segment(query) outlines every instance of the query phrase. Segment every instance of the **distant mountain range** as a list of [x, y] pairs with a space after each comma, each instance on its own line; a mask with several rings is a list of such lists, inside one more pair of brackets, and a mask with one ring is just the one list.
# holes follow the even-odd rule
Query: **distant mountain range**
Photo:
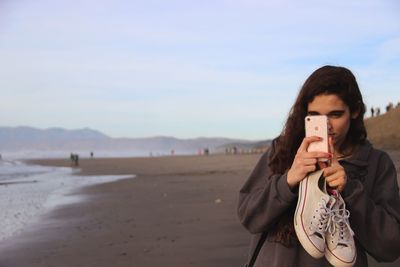
[[39, 129], [30, 127], [0, 127], [0, 152], [9, 151], [15, 152], [22, 151], [87, 151], [102, 151], [125, 152], [131, 152], [135, 155], [148, 155], [149, 153], [170, 154], [172, 149], [176, 154], [195, 154], [200, 150], [207, 148], [212, 152], [219, 151], [223, 151], [227, 148], [235, 146], [239, 149], [251, 149], [257, 142], [239, 139], [219, 138], [205, 138], [183, 139], [161, 136], [157, 137], [139, 138], [112, 138], [98, 131], [89, 128], [74, 130], [68, 130], [60, 128]]

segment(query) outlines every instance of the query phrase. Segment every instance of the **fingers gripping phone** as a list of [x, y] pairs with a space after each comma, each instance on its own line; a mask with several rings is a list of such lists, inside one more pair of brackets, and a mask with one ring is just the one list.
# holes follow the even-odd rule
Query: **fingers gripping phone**
[[[306, 116], [305, 121], [305, 133], [306, 137], [313, 136], [317, 136], [322, 138], [322, 140], [313, 142], [309, 144], [307, 151], [310, 152], [324, 152], [329, 153], [328, 134], [328, 127], [327, 116], [323, 115], [314, 115], [312, 116]], [[320, 158], [317, 160], [326, 162], [329, 159], [325, 158]]]

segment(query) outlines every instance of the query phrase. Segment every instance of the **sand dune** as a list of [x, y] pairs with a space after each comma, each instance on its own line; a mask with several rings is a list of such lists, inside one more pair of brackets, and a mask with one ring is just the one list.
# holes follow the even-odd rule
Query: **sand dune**
[[373, 144], [378, 147], [391, 150], [396, 149], [400, 149], [400, 106], [382, 115], [375, 117], [366, 119], [365, 123], [367, 128], [368, 137]]

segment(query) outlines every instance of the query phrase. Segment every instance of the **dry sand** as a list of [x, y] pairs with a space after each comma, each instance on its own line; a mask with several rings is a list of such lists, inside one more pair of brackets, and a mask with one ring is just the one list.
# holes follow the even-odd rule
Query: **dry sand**
[[[243, 266], [247, 256], [248, 243], [250, 236], [238, 222], [236, 212], [238, 191], [261, 155], [212, 155], [210, 156], [181, 156], [155, 158], [85, 159], [80, 162], [81, 174], [86, 175], [113, 174], [137, 174], [136, 178], [86, 188], [76, 193], [91, 196], [90, 200], [81, 203], [65, 206], [47, 215], [38, 223], [0, 247], [0, 267], [43, 266], [147, 266], [185, 266], [222, 267]], [[38, 160], [31, 163], [56, 166], [69, 166], [69, 160]], [[400, 260], [392, 264], [379, 264], [372, 262], [371, 266], [400, 266]], [[400, 152], [392, 152], [392, 154], [399, 169]]]

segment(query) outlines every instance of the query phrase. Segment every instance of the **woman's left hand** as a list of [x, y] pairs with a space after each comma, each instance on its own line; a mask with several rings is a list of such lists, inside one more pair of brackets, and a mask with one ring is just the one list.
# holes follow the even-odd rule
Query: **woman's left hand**
[[337, 159], [337, 157], [335, 154], [332, 138], [330, 136], [329, 141], [330, 147], [330, 151], [332, 154], [331, 162], [330, 166], [326, 167], [324, 170], [324, 176], [328, 185], [333, 188], [336, 188], [341, 193], [345, 186], [347, 181], [347, 177], [346, 173], [344, 169], [340, 164]]

